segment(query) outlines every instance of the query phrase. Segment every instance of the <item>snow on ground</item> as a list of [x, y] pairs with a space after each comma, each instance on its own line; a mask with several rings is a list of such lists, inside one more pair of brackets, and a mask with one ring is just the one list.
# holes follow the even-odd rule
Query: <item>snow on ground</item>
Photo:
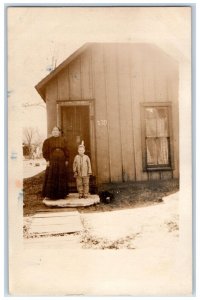
[[28, 178], [34, 176], [43, 171], [46, 169], [46, 161], [43, 159], [30, 159], [28, 160], [24, 160], [23, 163], [23, 178]]
[[165, 202], [151, 206], [140, 208], [120, 210], [110, 212], [87, 214], [83, 214], [81, 215], [84, 226], [86, 230], [87, 241], [90, 243], [88, 247], [95, 248], [101, 248], [103, 242], [105, 247], [105, 241], [111, 241], [123, 244], [123, 239], [131, 241], [128, 247], [133, 248], [146, 248], [146, 249], [154, 247], [175, 247], [178, 242], [178, 197], [179, 193], [178, 192], [163, 198]]
[[[90, 237], [91, 244], [88, 250], [74, 244], [74, 249], [68, 248], [68, 242], [60, 248], [58, 240], [54, 240], [55, 246], [48, 249], [41, 242], [41, 247], [37, 247], [25, 248], [19, 254], [11, 263], [12, 267], [11, 278], [10, 291], [16, 295], [43, 296], [90, 295], [121, 295], [144, 296], [190, 296], [192, 290], [191, 263], [186, 256], [182, 255], [182, 246], [179, 242], [178, 233], [178, 193], [165, 197], [163, 202], [154, 206], [100, 213], [80, 214], [85, 228], [84, 234]], [[128, 247], [110, 247], [101, 248], [101, 243], [107, 246], [110, 241], [117, 241]]]

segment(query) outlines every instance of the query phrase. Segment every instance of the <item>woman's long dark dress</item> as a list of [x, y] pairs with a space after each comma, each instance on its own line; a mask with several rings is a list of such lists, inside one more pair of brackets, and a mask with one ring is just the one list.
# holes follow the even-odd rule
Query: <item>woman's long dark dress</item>
[[61, 137], [50, 137], [44, 141], [43, 146], [43, 156], [49, 164], [49, 165], [46, 169], [44, 182], [43, 187], [42, 195], [51, 199], [54, 200], [62, 199], [66, 197], [68, 193], [67, 171], [67, 167], [65, 162], [69, 160], [69, 155], [65, 138]]

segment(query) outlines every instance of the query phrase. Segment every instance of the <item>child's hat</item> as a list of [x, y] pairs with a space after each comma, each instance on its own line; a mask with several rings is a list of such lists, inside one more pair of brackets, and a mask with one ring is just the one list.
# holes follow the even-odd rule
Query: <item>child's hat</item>
[[84, 143], [83, 139], [81, 143], [78, 147], [79, 148], [84, 148], [85, 149]]

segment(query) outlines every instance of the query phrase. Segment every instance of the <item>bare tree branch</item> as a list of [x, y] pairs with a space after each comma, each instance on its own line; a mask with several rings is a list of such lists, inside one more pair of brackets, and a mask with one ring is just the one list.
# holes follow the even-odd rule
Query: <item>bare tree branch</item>
[[32, 158], [37, 148], [41, 149], [42, 147], [42, 145], [46, 137], [45, 135], [40, 133], [37, 127], [24, 127], [23, 130], [23, 146], [26, 147], [27, 154], [25, 155], [28, 155], [30, 159]]
[[26, 127], [24, 128], [23, 129], [23, 143], [28, 147], [28, 151], [29, 157], [31, 157], [32, 151], [32, 147], [33, 141], [35, 134], [36, 130], [32, 127]]

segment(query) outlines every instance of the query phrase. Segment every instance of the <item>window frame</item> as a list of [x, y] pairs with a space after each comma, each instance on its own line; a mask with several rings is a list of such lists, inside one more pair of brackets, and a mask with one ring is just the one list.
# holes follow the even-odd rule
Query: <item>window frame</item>
[[[170, 102], [142, 102], [141, 105], [140, 109], [141, 113], [141, 128], [142, 134], [141, 138], [142, 150], [142, 163], [143, 171], [170, 171], [174, 169], [174, 160], [173, 145], [173, 141], [172, 120], [172, 103]], [[146, 139], [145, 130], [145, 108], [147, 108], [147, 107], [151, 108], [162, 107], [167, 107], [168, 111], [168, 115], [169, 133], [169, 165], [154, 165], [148, 166], [147, 163]]]

